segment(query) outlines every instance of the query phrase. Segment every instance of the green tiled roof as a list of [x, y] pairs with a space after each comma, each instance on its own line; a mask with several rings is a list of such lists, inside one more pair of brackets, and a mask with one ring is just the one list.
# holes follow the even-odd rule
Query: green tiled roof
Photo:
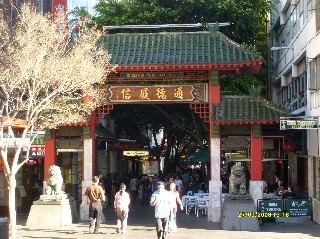
[[211, 31], [193, 32], [173, 32], [151, 33], [128, 33], [108, 34], [103, 37], [102, 40], [106, 49], [111, 56], [111, 64], [117, 64], [120, 66], [141, 66], [164, 65], [173, 64], [171, 65], [224, 64], [239, 64], [257, 62], [261, 62], [261, 56], [256, 53], [250, 52], [241, 46], [231, 40], [221, 33], [217, 31], [209, 30]]
[[244, 122], [250, 123], [254, 122], [271, 123], [277, 122], [281, 119], [279, 117], [288, 116], [288, 114], [285, 110], [281, 109], [270, 103], [264, 99], [259, 97], [247, 96], [221, 96], [221, 104], [213, 105], [212, 120], [219, 123], [231, 123]]

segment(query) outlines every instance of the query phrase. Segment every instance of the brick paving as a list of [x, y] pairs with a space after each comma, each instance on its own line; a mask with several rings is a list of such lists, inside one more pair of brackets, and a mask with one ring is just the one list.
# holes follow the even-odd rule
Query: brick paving
[[[127, 234], [116, 234], [116, 218], [114, 213], [112, 207], [108, 206], [104, 211], [106, 216], [106, 222], [101, 224], [100, 234], [89, 234], [88, 227], [88, 221], [81, 221], [65, 227], [49, 228], [31, 228], [25, 226], [27, 215], [22, 216], [18, 216], [18, 238], [29, 239], [97, 239], [101, 238], [116, 239], [120, 238], [127, 239], [156, 239], [154, 212], [154, 208], [149, 206], [144, 206], [136, 205], [129, 211], [128, 226]], [[205, 239], [209, 238], [228, 239], [279, 239], [277, 238], [296, 239], [320, 238], [320, 226], [312, 221], [301, 223], [283, 223], [267, 222], [260, 226], [260, 232], [232, 231], [227, 231], [221, 230], [221, 223], [216, 223], [208, 222], [205, 215], [197, 217], [193, 214], [187, 215], [183, 212], [179, 212], [177, 218], [178, 232], [170, 233], [168, 239]], [[38, 219], [41, 220], [41, 214]]]

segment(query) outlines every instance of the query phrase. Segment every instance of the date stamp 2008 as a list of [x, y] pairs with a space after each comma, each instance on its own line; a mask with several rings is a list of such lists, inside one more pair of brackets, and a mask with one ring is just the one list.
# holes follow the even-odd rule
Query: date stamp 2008
[[287, 212], [238, 212], [238, 218], [275, 218], [284, 217], [288, 217], [291, 215]]

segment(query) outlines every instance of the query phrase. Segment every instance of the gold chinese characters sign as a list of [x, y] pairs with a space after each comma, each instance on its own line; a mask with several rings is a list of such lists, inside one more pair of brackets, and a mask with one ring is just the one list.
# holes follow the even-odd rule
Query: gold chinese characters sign
[[137, 86], [133, 85], [113, 86], [108, 86], [106, 90], [106, 96], [107, 102], [112, 103], [140, 102], [166, 102], [170, 101], [179, 102], [208, 102], [207, 84], [201, 83], [196, 84], [182, 85], [153, 85]]

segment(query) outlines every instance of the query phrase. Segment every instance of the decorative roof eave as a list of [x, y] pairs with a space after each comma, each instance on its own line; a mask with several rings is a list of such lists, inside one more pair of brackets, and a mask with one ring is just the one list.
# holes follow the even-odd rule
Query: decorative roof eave
[[115, 71], [119, 71], [123, 72], [128, 71], [143, 71], [148, 70], [152, 71], [157, 70], [169, 70], [176, 69], [174, 70], [181, 69], [199, 69], [203, 70], [204, 69], [209, 70], [207, 69], [217, 70], [228, 71], [228, 70], [232, 71], [236, 71], [240, 74], [250, 73], [254, 74], [258, 72], [262, 64], [262, 60], [258, 60], [258, 61], [242, 63], [237, 63], [215, 64], [187, 64], [189, 65], [181, 64], [177, 64], [155, 65], [134, 65], [128, 66], [118, 65], [115, 70]]
[[211, 122], [215, 125], [246, 125], [259, 124], [263, 125], [272, 124], [276, 124], [280, 123], [280, 119], [276, 120], [258, 120], [240, 121], [213, 121]]
[[90, 122], [89, 121], [87, 122], [83, 122], [71, 123], [67, 123], [59, 124], [59, 127], [65, 126], [74, 127], [86, 126], [90, 126]]
[[218, 104], [214, 104], [210, 107], [212, 107], [212, 116], [211, 114], [213, 124], [219, 125], [226, 124], [276, 124], [280, 122], [280, 117], [286, 116], [290, 113], [276, 105], [274, 105], [261, 97], [247, 96], [249, 95], [241, 96], [225, 96], [221, 96], [221, 102]]

